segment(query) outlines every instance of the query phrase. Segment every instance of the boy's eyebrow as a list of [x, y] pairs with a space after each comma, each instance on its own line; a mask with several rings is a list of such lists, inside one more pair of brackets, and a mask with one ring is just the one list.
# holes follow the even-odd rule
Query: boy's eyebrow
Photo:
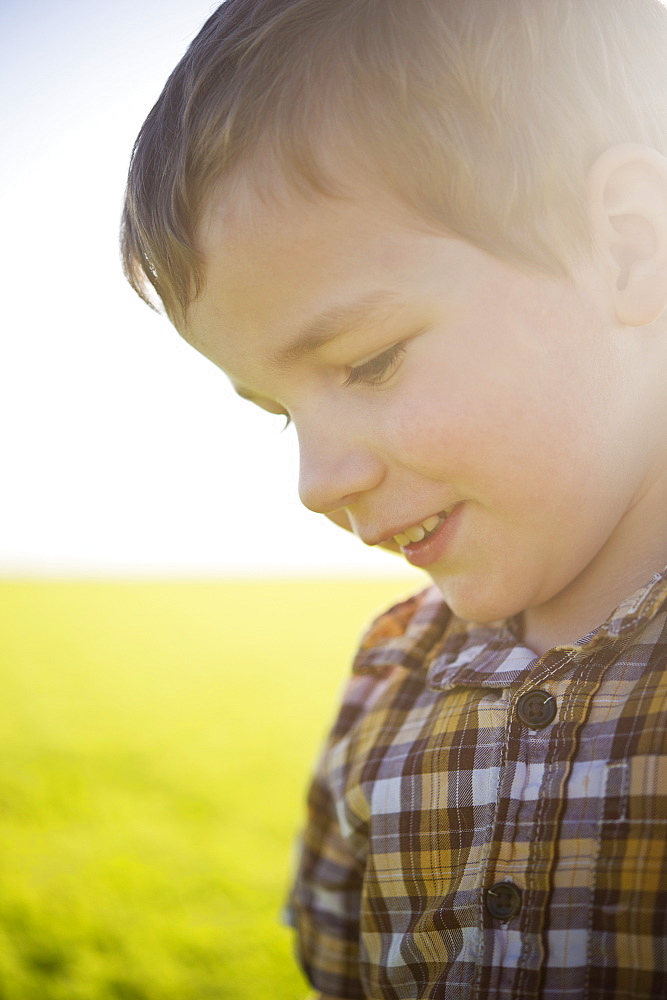
[[346, 305], [328, 308], [306, 324], [300, 331], [297, 337], [288, 346], [271, 356], [270, 361], [273, 366], [285, 369], [295, 362], [313, 354], [321, 347], [357, 326], [379, 321], [396, 307], [398, 297], [391, 291], [379, 291], [361, 297]]

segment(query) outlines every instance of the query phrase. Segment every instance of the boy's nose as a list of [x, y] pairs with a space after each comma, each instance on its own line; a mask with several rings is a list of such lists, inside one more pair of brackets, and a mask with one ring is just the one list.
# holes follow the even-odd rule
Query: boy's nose
[[300, 454], [299, 496], [302, 502], [309, 509], [319, 513], [328, 513], [353, 503], [358, 495], [372, 489], [382, 481], [384, 474], [383, 461], [368, 447], [358, 442], [350, 441], [340, 428], [332, 427], [324, 432], [313, 434], [298, 433]]

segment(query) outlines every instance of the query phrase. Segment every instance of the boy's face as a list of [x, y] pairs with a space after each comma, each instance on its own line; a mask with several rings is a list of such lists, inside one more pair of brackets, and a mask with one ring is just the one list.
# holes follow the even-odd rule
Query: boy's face
[[[458, 239], [431, 232], [391, 196], [359, 188], [348, 200], [283, 193], [264, 199], [238, 186], [226, 197], [213, 202], [199, 234], [207, 262], [206, 287], [188, 315], [186, 337], [228, 375], [239, 392], [267, 410], [289, 414], [298, 435], [301, 459], [300, 494], [304, 505], [348, 524], [366, 544], [384, 543], [399, 534], [407, 559], [426, 570], [456, 614], [471, 621], [491, 621], [553, 601], [616, 546], [625, 544], [624, 521], [640, 496], [649, 457], [638, 446], [627, 385], [628, 341], [616, 323], [593, 265], [583, 267], [568, 281], [511, 266]], [[405, 543], [423, 521], [436, 532], [421, 541]]]

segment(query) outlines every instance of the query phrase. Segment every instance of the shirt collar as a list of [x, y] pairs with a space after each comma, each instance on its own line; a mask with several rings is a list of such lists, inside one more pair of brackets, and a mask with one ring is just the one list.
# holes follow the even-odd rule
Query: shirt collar
[[651, 621], [667, 601], [667, 567], [663, 572], [654, 574], [649, 581], [620, 604], [601, 626], [572, 644], [556, 647], [540, 658], [517, 639], [515, 619], [483, 624], [466, 622], [453, 615], [436, 588], [431, 587], [396, 606], [377, 618], [364, 637], [353, 667], [354, 673], [379, 673], [397, 666], [424, 673], [429, 687], [441, 690], [460, 685], [503, 688], [516, 682], [539, 662], [554, 654], [563, 661], [577, 662], [602, 649], [613, 656]]

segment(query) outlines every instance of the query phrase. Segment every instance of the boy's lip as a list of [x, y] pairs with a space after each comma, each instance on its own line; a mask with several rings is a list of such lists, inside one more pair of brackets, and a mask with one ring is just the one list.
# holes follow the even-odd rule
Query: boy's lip
[[434, 512], [426, 513], [422, 519], [412, 519], [408, 521], [403, 521], [400, 526], [387, 531], [383, 531], [381, 536], [376, 535], [367, 538], [360, 534], [361, 540], [367, 545], [372, 546], [386, 544], [391, 542], [398, 546], [394, 536], [404, 534], [411, 528], [422, 523], [432, 517], [437, 517], [446, 518], [454, 509], [457, 505], [459, 501], [452, 501], [447, 505]]
[[462, 510], [465, 505], [462, 501], [454, 505], [454, 506], [433, 532], [423, 539], [416, 542], [409, 541], [405, 544], [401, 544], [400, 549], [407, 561], [419, 568], [426, 569], [445, 557], [458, 533]]

